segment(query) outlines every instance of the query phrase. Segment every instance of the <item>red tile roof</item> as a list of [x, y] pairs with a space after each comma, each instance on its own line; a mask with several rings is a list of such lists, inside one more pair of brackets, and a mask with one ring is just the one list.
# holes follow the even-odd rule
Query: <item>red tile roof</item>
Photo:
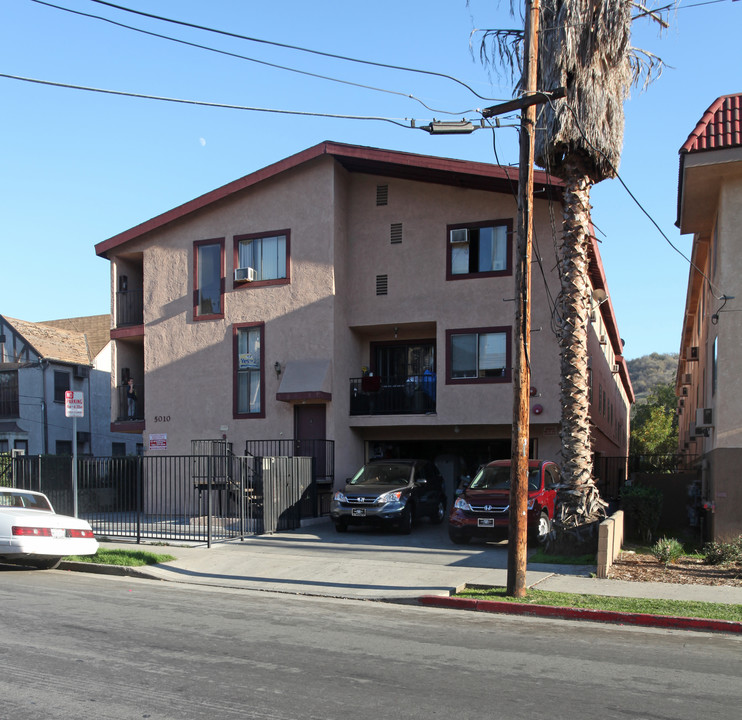
[[742, 146], [742, 93], [720, 96], [707, 110], [680, 150], [680, 153], [729, 148]]

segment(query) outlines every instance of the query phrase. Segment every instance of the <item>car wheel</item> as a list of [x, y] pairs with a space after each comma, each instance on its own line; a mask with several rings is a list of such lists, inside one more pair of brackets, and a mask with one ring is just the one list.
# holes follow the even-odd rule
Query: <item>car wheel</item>
[[540, 516], [535, 535], [536, 542], [540, 544], [545, 544], [551, 532], [551, 521], [547, 512], [543, 511]]
[[61, 557], [57, 558], [53, 558], [39, 559], [29, 560], [28, 563], [31, 566], [38, 569], [56, 569], [60, 565], [62, 558]]
[[440, 498], [437, 505], [435, 512], [431, 516], [431, 522], [437, 525], [442, 523], [445, 518], [446, 514], [446, 507], [445, 498]]
[[469, 544], [470, 539], [468, 535], [458, 532], [449, 528], [449, 537], [451, 541], [455, 544], [464, 545]]
[[348, 529], [348, 524], [344, 521], [337, 521], [334, 523], [335, 529], [338, 533], [346, 533]]
[[407, 506], [400, 517], [398, 528], [400, 533], [406, 535], [410, 534], [411, 532], [413, 520], [413, 516], [411, 508]]

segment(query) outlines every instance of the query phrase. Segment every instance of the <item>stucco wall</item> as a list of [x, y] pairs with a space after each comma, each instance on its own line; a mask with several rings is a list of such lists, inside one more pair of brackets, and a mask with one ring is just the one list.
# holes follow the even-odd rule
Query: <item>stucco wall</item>
[[[143, 362], [147, 410], [146, 433], [167, 434], [167, 454], [189, 454], [191, 440], [226, 438], [239, 454], [246, 440], [294, 438], [294, 407], [275, 398], [281, 381], [272, 370], [275, 362], [285, 365], [304, 360], [329, 360], [332, 400], [327, 403], [327, 438], [335, 441], [337, 478], [349, 476], [365, 458], [366, 443], [376, 440], [497, 439], [508, 444], [511, 435], [512, 383], [446, 384], [446, 330], [499, 326], [513, 328], [514, 276], [446, 280], [449, 224], [508, 219], [516, 229], [516, 201], [510, 195], [345, 171], [331, 156], [324, 156], [251, 186], [129, 243], [121, 251], [128, 261], [141, 255], [145, 322]], [[436, 340], [437, 398], [435, 414], [350, 417], [349, 379], [360, 377], [362, 365], [369, 365], [371, 341], [392, 339], [399, 338]], [[537, 390], [530, 403], [542, 406], [540, 415], [532, 414], [531, 436], [538, 439], [538, 456], [559, 459], [559, 356], [544, 282], [552, 298], [559, 292], [552, 243], [541, 243], [545, 280], [534, 264], [532, 288], [531, 383]], [[233, 285], [233, 236], [290, 229], [290, 283], [269, 286]], [[264, 323], [264, 418], [233, 418], [234, 371], [233, 326], [242, 323]], [[193, 316], [193, 242], [224, 238], [225, 258], [224, 319], [196, 320]], [[534, 218], [537, 237], [551, 239], [550, 208], [545, 200], [537, 199]], [[135, 362], [141, 352], [122, 339], [116, 343], [116, 368]], [[389, 185], [389, 204], [376, 205], [376, 188], [380, 183]], [[391, 223], [403, 223], [402, 243], [390, 243]], [[376, 275], [388, 275], [388, 295], [376, 295]]]
[[705, 472], [707, 497], [713, 504], [713, 512], [709, 515], [712, 525], [711, 537], [716, 540], [723, 540], [742, 535], [742, 482], [740, 482], [740, 468], [742, 464], [742, 448], [721, 448], [714, 450], [708, 454], [707, 459], [708, 466]]

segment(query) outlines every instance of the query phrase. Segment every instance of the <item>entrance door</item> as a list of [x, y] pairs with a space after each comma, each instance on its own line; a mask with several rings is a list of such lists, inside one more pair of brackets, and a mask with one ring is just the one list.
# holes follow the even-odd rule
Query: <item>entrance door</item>
[[315, 404], [311, 405], [296, 405], [294, 410], [296, 447], [295, 454], [299, 456], [310, 456], [314, 458], [314, 473], [315, 479], [321, 480], [327, 475], [326, 446], [325, 442], [316, 442], [326, 440], [326, 406], [322, 404]]

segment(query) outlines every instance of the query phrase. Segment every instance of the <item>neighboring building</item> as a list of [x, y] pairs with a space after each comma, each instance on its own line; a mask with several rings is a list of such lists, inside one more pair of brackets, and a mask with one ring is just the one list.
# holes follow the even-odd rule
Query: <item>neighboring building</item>
[[141, 440], [130, 435], [112, 432], [110, 424], [110, 373], [111, 361], [110, 316], [103, 315], [36, 323], [0, 316], [0, 452], [19, 451], [32, 455], [50, 454], [73, 455], [73, 419], [65, 417], [65, 392], [69, 390], [83, 392], [85, 417], [77, 419], [77, 451], [79, 455], [107, 456], [133, 454], [141, 447]]
[[710, 513], [710, 535], [715, 539], [742, 534], [742, 485], [739, 468], [742, 462], [742, 363], [739, 358], [742, 347], [742, 287], [742, 246], [739, 239], [742, 219], [742, 93], [718, 98], [708, 109], [681, 149], [677, 224], [682, 234], [693, 233], [692, 262], [689, 276], [677, 379], [680, 451], [691, 459], [698, 458], [703, 480], [703, 498]]
[[[517, 169], [325, 142], [242, 178], [96, 245], [97, 255], [111, 260], [114, 382], [113, 422], [116, 429], [145, 434], [145, 445], [172, 454], [189, 454], [194, 440], [226, 439], [239, 454], [250, 440], [334, 440], [336, 480], [342, 482], [368, 458], [380, 454], [434, 459], [448, 478], [450, 498], [455, 480], [484, 462], [511, 455], [514, 264]], [[560, 458], [559, 351], [553, 330], [552, 299], [560, 292], [553, 251], [552, 217], [559, 214], [559, 184], [536, 172], [535, 231], [543, 255], [543, 273], [533, 272], [531, 457]], [[611, 302], [596, 303], [590, 341], [595, 452], [626, 457], [632, 392]], [[125, 381], [132, 376], [140, 392], [141, 420], [126, 420]], [[594, 289], [607, 290], [597, 245], [593, 242], [590, 274]]]

